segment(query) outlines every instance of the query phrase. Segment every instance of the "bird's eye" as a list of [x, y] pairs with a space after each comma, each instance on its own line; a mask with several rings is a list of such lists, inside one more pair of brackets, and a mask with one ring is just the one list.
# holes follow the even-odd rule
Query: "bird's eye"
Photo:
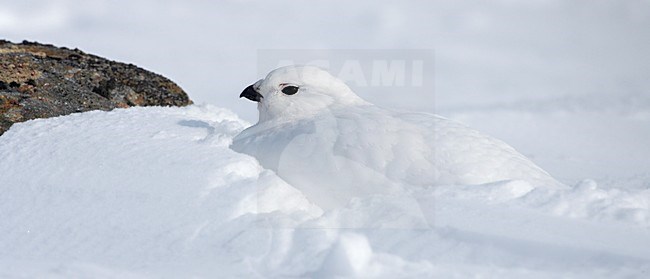
[[284, 94], [288, 95], [292, 95], [297, 93], [299, 89], [298, 87], [294, 86], [286, 86], [281, 90]]

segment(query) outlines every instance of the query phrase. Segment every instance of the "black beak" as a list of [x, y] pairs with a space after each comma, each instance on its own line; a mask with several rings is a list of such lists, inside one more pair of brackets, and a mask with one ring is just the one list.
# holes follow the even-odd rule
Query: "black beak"
[[244, 89], [244, 91], [240, 94], [240, 98], [243, 97], [244, 97], [252, 101], [259, 102], [263, 97], [261, 94], [254, 89], [253, 85], [251, 85]]

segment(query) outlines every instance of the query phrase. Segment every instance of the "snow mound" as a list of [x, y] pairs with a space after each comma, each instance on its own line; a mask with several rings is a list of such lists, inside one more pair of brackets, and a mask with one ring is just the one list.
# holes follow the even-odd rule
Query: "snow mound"
[[325, 211], [311, 203], [302, 192], [260, 165], [254, 158], [230, 150], [231, 139], [249, 125], [229, 111], [211, 106], [192, 106], [184, 108], [134, 108], [103, 112], [91, 112], [16, 124], [0, 138], [0, 277], [96, 278], [191, 277], [439, 277], [452, 278], [483, 277], [581, 277], [586, 278], [641, 277], [650, 271], [650, 234], [648, 230], [648, 188], [625, 189], [612, 186], [604, 187], [588, 181], [567, 189], [540, 189], [518, 180], [503, 181], [482, 185], [445, 185], [430, 189], [398, 192], [393, 195], [375, 194], [354, 199], [344, 207]]

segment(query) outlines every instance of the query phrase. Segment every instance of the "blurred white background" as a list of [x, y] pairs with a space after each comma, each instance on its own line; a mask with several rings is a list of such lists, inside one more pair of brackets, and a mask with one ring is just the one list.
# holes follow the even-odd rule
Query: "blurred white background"
[[[27, 40], [81, 49], [113, 60], [132, 63], [162, 74], [180, 84], [196, 103], [208, 103], [230, 108], [249, 121], [256, 121], [255, 106], [237, 98], [242, 89], [259, 78], [256, 53], [260, 49], [435, 49], [435, 103], [441, 110], [573, 98], [584, 100], [603, 98], [632, 101], [650, 91], [650, 2], [641, 0], [607, 1], [408, 1], [167, 1], [141, 0], [119, 1], [31, 0], [1, 0], [0, 5], [0, 37], [16, 42]], [[361, 95], [374, 102], [390, 106], [391, 100], [373, 98], [372, 93], [359, 89]]]

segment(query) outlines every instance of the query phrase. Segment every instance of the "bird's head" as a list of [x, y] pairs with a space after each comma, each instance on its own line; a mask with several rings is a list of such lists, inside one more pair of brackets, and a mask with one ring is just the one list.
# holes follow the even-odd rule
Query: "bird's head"
[[272, 71], [264, 78], [247, 87], [239, 96], [258, 102], [259, 122], [277, 119], [295, 119], [314, 115], [336, 107], [341, 106], [366, 103], [355, 94], [344, 82], [325, 71], [315, 66], [285, 66]]

